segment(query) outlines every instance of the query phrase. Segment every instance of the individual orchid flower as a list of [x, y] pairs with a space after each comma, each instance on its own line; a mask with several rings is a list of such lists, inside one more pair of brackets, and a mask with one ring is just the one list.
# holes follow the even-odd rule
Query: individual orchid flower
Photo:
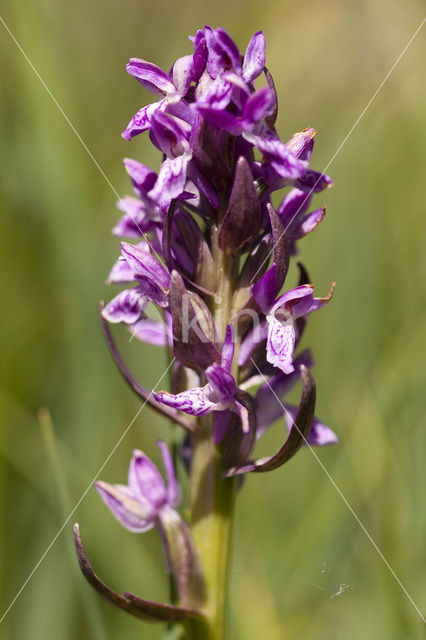
[[313, 148], [316, 131], [312, 127], [296, 133], [284, 144], [274, 132], [266, 132], [251, 138], [263, 154], [266, 161], [262, 164], [262, 178], [271, 190], [278, 189], [288, 186], [293, 186], [308, 193], [316, 193], [333, 185], [331, 178], [325, 174], [308, 168], [309, 163]]
[[191, 118], [191, 112], [182, 99], [186, 94], [192, 82], [198, 80], [204, 68], [205, 55], [202, 46], [198, 46], [193, 56], [186, 56], [178, 60], [173, 66], [171, 78], [156, 65], [137, 58], [132, 58], [127, 65], [127, 72], [134, 77], [149, 91], [161, 99], [157, 102], [149, 104], [138, 111], [132, 118], [121, 136], [129, 141], [135, 136], [151, 128], [154, 114], [160, 111], [165, 111]]
[[299, 286], [281, 295], [274, 303], [270, 305], [271, 295], [274, 296], [275, 278], [274, 272], [271, 268], [253, 287], [253, 296], [266, 316], [268, 325], [267, 348], [266, 358], [270, 363], [287, 374], [294, 370], [293, 357], [296, 338], [295, 321], [299, 318], [304, 317], [324, 306], [330, 301], [333, 294], [334, 282], [328, 296], [324, 298], [313, 298], [314, 287], [307, 284]]
[[135, 450], [129, 467], [128, 478], [128, 485], [112, 485], [108, 483], [99, 481], [94, 484], [100, 496], [115, 518], [128, 530], [137, 533], [144, 532], [160, 524], [162, 520], [172, 517], [171, 512], [179, 505], [181, 497], [180, 490], [178, 486], [170, 453], [165, 443], [160, 441], [158, 445], [162, 455], [167, 478], [167, 487], [156, 467], [142, 451]]
[[128, 265], [124, 269], [117, 265], [113, 274], [116, 282], [119, 277], [125, 278], [133, 276], [132, 280], [139, 284], [135, 287], [122, 291], [106, 305], [102, 312], [103, 317], [110, 322], [115, 323], [123, 322], [127, 324], [134, 324], [141, 318], [147, 305], [150, 300], [162, 308], [166, 308], [168, 304], [168, 289], [170, 281], [170, 275], [161, 263], [147, 251], [139, 247], [123, 242], [121, 245], [123, 258]]
[[230, 410], [240, 417], [243, 431], [247, 432], [249, 428], [249, 417], [247, 408], [242, 404], [239, 398], [239, 390], [231, 373], [232, 362], [234, 354], [234, 347], [232, 326], [228, 325], [222, 350], [221, 364], [215, 363], [209, 366], [205, 372], [207, 383], [204, 387], [195, 387], [175, 395], [166, 391], [154, 392], [153, 396], [159, 402], [194, 416], [204, 416], [214, 411], [219, 412]]
[[163, 479], [156, 466], [142, 451], [134, 450], [129, 468], [127, 485], [114, 485], [101, 481], [96, 481], [95, 486], [101, 498], [116, 519], [129, 531], [135, 533], [145, 532], [155, 527], [162, 538], [168, 569], [175, 581], [181, 605], [185, 606], [190, 602], [192, 606], [202, 601], [204, 597], [204, 581], [198, 557], [189, 529], [176, 510], [181, 500], [181, 491], [177, 482], [172, 457], [164, 442], [158, 441], [166, 473], [167, 484]]

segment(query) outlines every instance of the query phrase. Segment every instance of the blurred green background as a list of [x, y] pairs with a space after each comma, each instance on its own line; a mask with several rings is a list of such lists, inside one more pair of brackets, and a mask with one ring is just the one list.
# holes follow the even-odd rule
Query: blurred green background
[[[0, 419], [0, 616], [8, 607], [140, 406], [119, 376], [103, 342], [97, 318], [97, 301], [112, 295], [103, 282], [119, 248], [110, 230], [117, 218], [115, 196], [3, 26], [0, 23], [0, 189], [1, 285], [2, 297]], [[326, 220], [302, 245], [302, 255], [322, 296], [334, 278], [339, 282], [332, 305], [312, 319], [304, 342], [315, 349], [319, 416], [337, 431], [342, 444], [317, 454], [419, 607], [425, 598], [422, 570], [425, 511], [422, 503], [426, 365], [425, 161], [425, 26], [329, 168], [336, 187], [315, 199], [329, 206]], [[79, 0], [3, 0], [0, 13], [120, 195], [131, 192], [120, 158], [128, 155], [157, 168], [160, 159], [142, 135], [129, 144], [119, 137], [131, 116], [149, 97], [123, 67], [130, 56], [144, 57], [167, 69], [175, 58], [191, 51], [186, 36], [206, 23], [227, 28], [243, 51], [254, 30], [263, 29], [267, 38], [267, 63], [274, 75], [280, 100], [279, 131], [284, 139], [308, 125], [318, 130], [312, 167], [324, 168], [423, 18], [421, 0], [300, 3], [249, 0], [202, 2]], [[313, 456], [305, 450], [291, 464], [273, 473], [247, 478], [238, 506], [230, 619], [231, 639], [411, 640], [423, 637], [422, 620]], [[83, 539], [97, 572], [115, 589], [166, 600], [167, 584], [159, 541], [154, 531], [139, 537], [120, 528], [91, 488], [0, 626], [0, 637], [13, 640], [160, 639], [162, 631], [108, 607], [94, 594], [78, 572], [71, 542], [73, 521], [80, 521]], [[145, 408], [103, 470], [101, 479], [124, 482], [131, 449], [140, 446], [158, 461], [155, 440], [168, 435], [168, 425]], [[116, 334], [132, 368], [148, 387], [155, 384], [164, 368], [163, 354], [132, 342], [123, 329]], [[261, 454], [274, 451], [282, 440], [283, 426], [278, 424], [261, 445]], [[50, 410], [54, 427], [37, 418], [41, 406]]]

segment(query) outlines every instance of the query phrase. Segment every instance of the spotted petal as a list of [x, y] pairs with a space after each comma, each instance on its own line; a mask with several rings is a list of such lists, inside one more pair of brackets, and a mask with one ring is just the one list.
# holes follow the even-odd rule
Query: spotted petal
[[217, 403], [210, 400], [210, 385], [202, 387], [195, 387], [181, 393], [174, 395], [166, 391], [154, 392], [153, 395], [156, 400], [161, 403], [184, 412], [190, 415], [201, 416], [208, 414], [217, 407]]
[[130, 121], [126, 128], [121, 134], [123, 138], [129, 141], [135, 136], [151, 128], [153, 115], [160, 109], [164, 107], [166, 103], [165, 99], [159, 101], [146, 106], [137, 111]]
[[138, 287], [132, 289], [128, 289], [121, 292], [116, 296], [106, 305], [102, 311], [102, 315], [108, 322], [115, 323], [123, 322], [127, 324], [132, 324], [139, 320], [148, 302], [148, 299], [142, 295]]
[[188, 164], [191, 158], [189, 152], [172, 159], [165, 159], [162, 164], [156, 183], [148, 195], [158, 204], [162, 211], [166, 211], [173, 199], [181, 195], [184, 189], [187, 178]]
[[269, 315], [268, 319], [267, 359], [271, 364], [279, 368], [286, 374], [290, 373], [294, 370], [293, 361], [293, 357], [295, 342], [295, 331], [292, 320], [282, 322], [273, 315]]

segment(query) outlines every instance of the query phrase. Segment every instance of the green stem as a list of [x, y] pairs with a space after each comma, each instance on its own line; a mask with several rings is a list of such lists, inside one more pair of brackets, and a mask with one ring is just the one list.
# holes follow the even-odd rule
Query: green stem
[[235, 501], [235, 480], [222, 478], [223, 470], [218, 449], [214, 442], [213, 431], [213, 419], [199, 429], [193, 439], [193, 456], [191, 466], [191, 504], [192, 518], [191, 529], [204, 571], [206, 584], [206, 600], [203, 606], [203, 610], [209, 622], [212, 640], [223, 640], [225, 636], [225, 621], [227, 594], [230, 574], [232, 520]]
[[[202, 609], [207, 619], [207, 626], [192, 625], [186, 628], [185, 640], [225, 640], [226, 608], [231, 565], [232, 526], [236, 492], [236, 480], [223, 478], [223, 470], [220, 451], [214, 440], [214, 415], [199, 420], [200, 424], [192, 438], [192, 452], [190, 486], [191, 520], [191, 531], [204, 571], [206, 586], [206, 597]], [[214, 314], [217, 327], [223, 340], [227, 324], [230, 320], [238, 261], [233, 257], [220, 251], [217, 244], [217, 228], [212, 228], [212, 248], [218, 270], [218, 283]]]

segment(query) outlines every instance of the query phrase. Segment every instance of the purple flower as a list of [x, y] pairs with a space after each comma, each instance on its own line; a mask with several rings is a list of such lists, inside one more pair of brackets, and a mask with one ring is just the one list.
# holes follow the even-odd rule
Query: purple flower
[[167, 485], [151, 460], [141, 451], [135, 450], [128, 470], [128, 485], [112, 485], [108, 483], [99, 481], [94, 484], [100, 496], [115, 518], [128, 530], [137, 533], [144, 532], [159, 524], [160, 520], [170, 516], [170, 509], [175, 509], [180, 503], [180, 491], [176, 479], [172, 460], [166, 444], [160, 441], [158, 445], [161, 451], [166, 472], [167, 480]]
[[155, 399], [167, 406], [178, 409], [190, 415], [197, 416], [203, 416], [214, 411], [221, 412], [228, 410], [234, 412], [240, 417], [243, 431], [247, 432], [249, 428], [248, 410], [241, 402], [239, 398], [239, 390], [231, 373], [232, 362], [234, 353], [234, 344], [232, 336], [232, 326], [228, 325], [222, 351], [221, 364], [214, 363], [207, 368], [205, 374], [208, 383], [202, 387], [195, 387], [175, 395], [165, 391], [153, 393]]
[[135, 281], [139, 284], [131, 289], [124, 290], [109, 302], [102, 311], [103, 317], [110, 322], [115, 323], [123, 322], [127, 324], [133, 324], [141, 318], [147, 305], [150, 300], [162, 308], [166, 308], [168, 304], [168, 299], [170, 275], [163, 265], [145, 249], [123, 242], [121, 246], [122, 250], [122, 257], [126, 264], [122, 266], [118, 261], [110, 274], [109, 280]]
[[309, 285], [302, 285], [281, 295], [272, 306], [268, 305], [275, 282], [271, 285], [271, 277], [275, 278], [274, 273], [270, 268], [266, 275], [253, 286], [253, 295], [265, 314], [268, 324], [267, 349], [266, 359], [273, 365], [281, 369], [285, 373], [290, 373], [294, 370], [293, 357], [296, 338], [296, 332], [295, 321], [299, 318], [308, 316], [312, 312], [326, 305], [331, 300], [334, 284], [332, 285], [329, 295], [324, 298], [313, 298], [313, 287]]
[[[213, 510], [226, 520], [224, 497], [233, 484], [226, 477], [275, 470], [292, 459], [304, 444], [323, 445], [338, 441], [333, 431], [315, 417], [316, 387], [310, 369], [313, 360], [307, 350], [295, 356], [309, 314], [330, 302], [334, 284], [326, 298], [316, 298], [306, 270], [301, 264], [298, 286], [286, 292], [283, 286], [298, 242], [323, 220], [326, 208], [310, 209], [314, 195], [333, 184], [329, 176], [310, 168], [316, 130], [308, 128], [282, 140], [276, 128], [278, 101], [272, 77], [265, 65], [265, 37], [260, 30], [253, 35], [243, 56], [225, 29], [206, 26], [192, 37], [193, 51], [177, 59], [167, 72], [142, 59], [131, 58], [126, 71], [156, 97], [133, 116], [122, 136], [129, 141], [144, 130], [162, 157], [156, 170], [128, 157], [124, 162], [135, 194], [121, 198], [117, 205], [122, 214], [112, 233], [135, 243], [121, 242], [121, 253], [106, 282], [127, 286], [106, 305], [100, 304], [101, 324], [109, 347], [120, 372], [140, 400], [185, 429], [194, 458], [190, 476], [191, 520], [202, 543], [203, 562], [224, 560], [220, 566], [205, 567], [218, 575], [206, 584], [190, 529], [175, 509], [181, 500], [171, 456], [165, 444], [159, 443], [166, 472], [167, 482], [144, 452], [134, 450], [126, 485], [96, 482], [97, 491], [116, 519], [131, 532], [143, 532], [155, 527], [162, 538], [168, 568], [174, 579], [176, 600], [173, 605], [155, 603], [111, 590], [96, 576], [87, 558], [76, 527], [75, 538], [80, 565], [87, 579], [101, 595], [129, 613], [144, 619], [173, 622], [195, 617], [198, 636], [222, 635], [210, 619], [218, 594], [213, 592], [226, 573], [226, 539], [220, 554], [211, 554], [213, 530], [208, 525]], [[149, 392], [132, 374], [117, 350], [109, 323], [124, 323], [141, 342], [166, 348], [173, 364], [170, 391]], [[251, 458], [259, 439], [279, 418], [285, 434], [281, 448], [271, 457]], [[302, 386], [299, 406], [286, 403], [287, 393], [299, 379]], [[289, 188], [276, 212], [271, 203], [271, 193], [280, 188]], [[146, 317], [149, 302], [160, 308], [161, 320]]]
[[197, 57], [192, 56], [192, 60], [186, 57], [175, 63], [174, 78], [175, 82], [163, 71], [155, 65], [146, 61], [135, 58], [130, 59], [127, 68], [128, 73], [134, 77], [149, 91], [161, 99], [144, 107], [135, 114], [122, 134], [125, 139], [129, 140], [136, 135], [151, 128], [154, 115], [160, 111], [167, 111], [171, 113], [175, 110], [179, 112], [184, 111], [186, 115], [190, 115], [189, 109], [185, 109], [185, 103], [181, 103], [181, 99], [189, 88], [190, 83], [198, 78], [200, 62]]

